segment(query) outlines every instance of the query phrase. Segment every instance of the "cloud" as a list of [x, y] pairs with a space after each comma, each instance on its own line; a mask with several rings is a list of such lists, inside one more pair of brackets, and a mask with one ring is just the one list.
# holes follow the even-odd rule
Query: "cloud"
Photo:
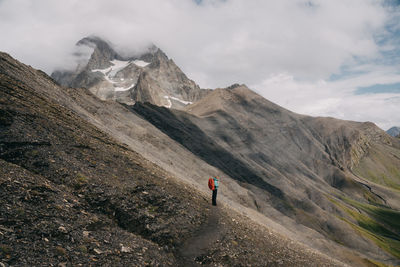
[[396, 83], [400, 82], [400, 74], [385, 74], [370, 73], [346, 79], [334, 81], [321, 80], [315, 81], [298, 81], [292, 76], [286, 73], [273, 74], [259, 84], [251, 86], [258, 92], [270, 100], [292, 111], [313, 116], [327, 116], [341, 119], [359, 121], [371, 121], [375, 123], [380, 127], [387, 130], [394, 125], [399, 125], [400, 119], [400, 93], [380, 93], [358, 94], [354, 94], [354, 88], [360, 88], [367, 84], [378, 84], [382, 81], [386, 81], [390, 83]]
[[147, 42], [155, 42], [189, 72], [206, 74], [207, 79], [204, 85], [212, 87], [223, 86], [238, 81], [249, 83], [260, 81], [269, 73], [285, 71], [297, 76], [312, 78], [326, 77], [337, 70], [344, 62], [354, 56], [368, 56], [376, 54], [378, 50], [373, 38], [374, 31], [381, 29], [385, 21], [384, 9], [371, 1], [358, 0], [324, 1], [298, 1], [289, 0], [273, 1], [255, 0], [203, 1], [199, 4], [189, 0], [108, 1], [102, 0], [73, 1], [31, 0], [4, 0], [0, 5], [0, 28], [3, 36], [0, 48], [8, 51], [48, 71], [60, 64], [57, 57], [65, 59], [75, 43], [82, 37], [93, 33], [107, 38], [122, 48], [131, 48]]
[[[398, 78], [392, 69], [397, 69], [389, 59], [400, 50], [398, 33], [400, 29], [399, 12], [396, 7], [387, 5], [386, 1], [358, 0], [283, 0], [277, 1], [255, 0], [146, 0], [113, 0], [60, 1], [46, 0], [1, 0], [0, 5], [0, 50], [8, 52], [17, 59], [49, 73], [56, 68], [66, 68], [76, 64], [76, 58], [70, 56], [75, 52], [74, 45], [82, 37], [94, 34], [110, 40], [120, 51], [136, 51], [151, 42], [163, 49], [182, 69], [188, 76], [205, 88], [224, 87], [233, 83], [245, 83], [253, 86], [266, 97], [282, 94], [279, 90], [273, 93], [267, 80], [280, 75], [292, 77], [293, 89], [290, 96], [303, 102], [292, 104], [287, 108], [304, 106], [298, 110], [307, 110], [309, 103], [303, 94], [320, 95], [326, 106], [331, 106], [335, 99], [342, 99], [344, 90], [349, 94], [357, 90], [356, 86], [370, 86], [379, 79], [382, 85]], [[336, 75], [341, 82], [336, 82], [334, 88], [345, 87], [337, 92], [332, 87], [331, 77]], [[281, 103], [295, 103], [288, 96], [280, 95]], [[369, 82], [363, 81], [360, 74], [368, 74]], [[328, 85], [321, 86], [325, 81]]]

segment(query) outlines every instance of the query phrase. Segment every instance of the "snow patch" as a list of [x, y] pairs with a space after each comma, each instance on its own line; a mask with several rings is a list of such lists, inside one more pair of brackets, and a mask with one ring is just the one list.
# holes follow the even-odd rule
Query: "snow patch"
[[112, 68], [112, 69], [110, 73], [108, 74], [110, 78], [115, 76], [117, 72], [118, 72], [128, 66], [131, 62], [132, 61], [126, 61], [114, 60], [110, 62], [115, 66], [110, 67]]
[[[131, 89], [135, 86], [135, 83], [130, 84], [132, 85], [126, 86], [125, 78], [117, 78], [115, 77], [117, 73], [125, 68], [132, 63], [136, 64], [137, 66], [144, 67], [151, 63], [149, 63], [141, 60], [127, 61], [117, 60], [113, 60], [109, 62], [113, 65], [112, 66], [104, 69], [95, 69], [91, 71], [94, 72], [101, 72], [104, 76], [105, 80], [111, 84], [112, 84], [113, 88], [115, 92], [122, 92], [127, 91]], [[166, 106], [169, 108], [173, 105], [172, 104], [168, 97], [169, 105]], [[130, 81], [134, 80], [131, 78], [129, 78]]]
[[145, 67], [151, 63], [140, 60], [134, 60], [133, 63], [138, 66], [143, 67]]
[[105, 75], [106, 74], [113, 69], [111, 68], [113, 67], [108, 67], [110, 68], [102, 69], [95, 69], [91, 71], [94, 72], [101, 72]]
[[116, 74], [118, 72], [128, 66], [131, 62], [132, 61], [123, 61], [117, 60], [113, 60], [109, 62], [114, 65], [113, 66], [103, 69], [95, 69], [91, 71], [94, 72], [100, 72], [104, 74], [107, 80], [114, 77]]
[[[112, 60], [110, 62], [113, 66], [103, 69], [95, 69], [91, 71], [94, 72], [99, 72], [103, 73], [105, 79], [114, 86], [114, 91], [126, 91], [133, 87], [136, 84], [133, 84], [127, 87], [115, 86], [120, 82], [112, 80], [115, 79], [115, 75], [130, 64], [131, 64], [131, 61]], [[124, 81], [125, 79], [120, 77], [119, 81]]]
[[185, 101], [181, 99], [174, 97], [170, 97], [172, 96], [168, 97], [174, 100], [182, 103], [186, 105], [192, 104], [194, 102], [186, 101]]
[[104, 76], [105, 80], [112, 84], [115, 92], [120, 92], [127, 91], [132, 88], [136, 84], [134, 83], [132, 84], [126, 87], [125, 85], [124, 87], [120, 86], [121, 84], [121, 80], [122, 82], [125, 80], [124, 78], [116, 79], [115, 76], [117, 73], [133, 62], [130, 61], [113, 60], [110, 62], [113, 66], [103, 69], [95, 69], [91, 71], [94, 72], [101, 72]]
[[185, 101], [181, 99], [175, 97], [169, 96], [168, 97], [167, 95], [163, 97], [166, 98], [169, 102], [169, 104], [168, 105], [164, 105], [165, 107], [170, 108], [172, 107], [172, 104], [171, 99], [182, 103], [185, 105], [188, 105], [193, 103], [194, 102], [186, 101]]
[[169, 96], [164, 96], [164, 98], [166, 98], [168, 100], [169, 104], [168, 105], [164, 105], [165, 107], [170, 108], [172, 107], [172, 103]]
[[135, 84], [130, 85], [132, 86], [126, 87], [114, 87], [114, 91], [116, 92], [127, 91], [132, 88]]

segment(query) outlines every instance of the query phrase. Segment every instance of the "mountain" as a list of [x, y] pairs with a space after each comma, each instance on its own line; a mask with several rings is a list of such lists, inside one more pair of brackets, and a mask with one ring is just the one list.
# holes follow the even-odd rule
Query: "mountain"
[[[254, 222], [225, 205], [210, 207], [208, 196], [187, 183], [183, 182], [123, 144], [91, 123], [89, 118], [84, 116], [86, 108], [95, 112], [96, 105], [101, 106], [105, 103], [84, 89], [61, 88], [44, 73], [22, 64], [4, 53], [0, 53], [0, 225], [0, 261], [2, 265], [97, 265], [177, 266], [215, 265], [236, 266], [249, 264], [255, 266], [281, 264], [295, 266], [304, 266], [311, 262], [324, 266], [341, 266], [339, 262], [287, 239]], [[128, 109], [113, 101], [107, 108], [125, 110], [128, 114], [132, 114]], [[76, 99], [84, 99], [86, 106], [80, 106]]]
[[[396, 216], [399, 205], [398, 195], [392, 193], [399, 184], [398, 176], [395, 171], [398, 165], [398, 143], [394, 143], [396, 153], [391, 153], [393, 144], [381, 130], [371, 123], [346, 122], [329, 118], [313, 118], [292, 113], [264, 99], [244, 86], [235, 85], [225, 89], [216, 89], [200, 100], [184, 108], [183, 112], [161, 108], [155, 105], [137, 103], [131, 110], [141, 118], [142, 131], [132, 129], [137, 128], [138, 118], [133, 119], [131, 114], [117, 122], [113, 120], [114, 125], [110, 125], [111, 121], [96, 117], [99, 126], [117, 136], [149, 159], [183, 179], [194, 183], [201, 188], [201, 174], [212, 173], [214, 168], [224, 176], [227, 189], [224, 193], [229, 199], [255, 210], [269, 218], [274, 217], [276, 222], [288, 229], [297, 229], [294, 238], [325, 252], [332, 250], [332, 244], [324, 244], [328, 249], [321, 249], [320, 239], [328, 239], [355, 249], [360, 252], [382, 260], [381, 244], [374, 239], [365, 239], [365, 236], [377, 235], [369, 229], [362, 235], [354, 229], [354, 224], [366, 225], [350, 212], [364, 203], [378, 205], [388, 203], [391, 212]], [[368, 160], [368, 151], [375, 149], [375, 142], [379, 149], [376, 153], [386, 155], [383, 160]], [[383, 222], [369, 212], [362, 218], [379, 228]], [[384, 222], [382, 227], [398, 233], [397, 227]], [[161, 134], [149, 126], [148, 121], [163, 133]], [[304, 235], [312, 236], [319, 241], [315, 242]], [[175, 142], [162, 141], [169, 137]], [[375, 170], [383, 170], [384, 176]], [[128, 124], [127, 119], [137, 123]], [[238, 194], [238, 185], [243, 192]], [[349, 197], [356, 202], [348, 201]], [[335, 197], [339, 193], [342, 197]]]
[[127, 56], [120, 56], [112, 47], [112, 45], [98, 37], [93, 36], [84, 38], [75, 45], [89, 47], [93, 49], [91, 55], [86, 64], [81, 64], [73, 71], [54, 71], [51, 76], [60, 84], [64, 86], [77, 88], [79, 87], [86, 88], [101, 99], [113, 99], [119, 102], [131, 105], [137, 101], [146, 102], [161, 106], [165, 106], [171, 108], [182, 108], [186, 105], [198, 100], [208, 93], [210, 90], [200, 89], [198, 85], [187, 77], [172, 60], [167, 57], [160, 49], [153, 45], [149, 46], [146, 52], [137, 55]]
[[[68, 177], [62, 178], [55, 167], [54, 177], [60, 177], [60, 190], [68, 189], [72, 195], [80, 194], [94, 204], [93, 210], [108, 216], [122, 228], [162, 247], [166, 239], [158, 239], [166, 231], [175, 263], [186, 265], [193, 262], [226, 265], [297, 265], [308, 266], [312, 261], [315, 265], [346, 264], [357, 266], [372, 266], [381, 262], [394, 265], [399, 264], [400, 206], [399, 185], [400, 139], [392, 138], [373, 124], [338, 120], [333, 118], [316, 118], [293, 113], [265, 99], [242, 84], [207, 92], [190, 105], [168, 108], [164, 104], [135, 99], [135, 105], [122, 101], [103, 101], [90, 93], [92, 89], [60, 87], [44, 74], [28, 67], [3, 54], [0, 69], [4, 83], [2, 89], [8, 94], [14, 90], [21, 96], [20, 127], [8, 136], [3, 150], [2, 159], [39, 175], [46, 172], [45, 168], [36, 169], [34, 162], [36, 155], [24, 154], [13, 146], [17, 132], [29, 136], [35, 127], [22, 118], [40, 113], [43, 120], [55, 123], [45, 131], [38, 127], [35, 134], [52, 137], [56, 146], [62, 132], [70, 133], [70, 116], [81, 122], [72, 127], [77, 134], [68, 137], [60, 148], [59, 163], [66, 156], [63, 168], [80, 172], [85, 178], [88, 170], [97, 169], [93, 183], [84, 183], [89, 187], [107, 184], [107, 191], [94, 201], [89, 200], [98, 196], [95, 189], [88, 197], [85, 190], [76, 192]], [[69, 144], [84, 137], [95, 143], [104, 139], [100, 136], [110, 138], [103, 142], [123, 147], [122, 154], [107, 154], [108, 147], [100, 149], [101, 143], [90, 150], [80, 145], [72, 152], [79, 154], [74, 161], [68, 160]], [[113, 172], [129, 172], [124, 176], [143, 181], [146, 193], [129, 189], [126, 199], [144, 199], [151, 204], [124, 202], [125, 192], [120, 188], [131, 188], [129, 178], [118, 188], [114, 188]], [[221, 178], [221, 187], [218, 198], [221, 204], [217, 213], [207, 207], [210, 193], [207, 187], [207, 177], [218, 174]], [[179, 203], [189, 203], [188, 208], [196, 213], [187, 215], [184, 206], [172, 206], [173, 211], [166, 208], [170, 200], [153, 201], [147, 188], [154, 181], [154, 188], [166, 189], [154, 195], [169, 195]], [[143, 70], [149, 94], [156, 95], [165, 86], [153, 86], [165, 82], [164, 78]], [[93, 60], [94, 70], [113, 67], [111, 60], [125, 61], [108, 49], [105, 55]], [[342, 262], [340, 263], [313, 258], [305, 252], [316, 250]], [[13, 109], [15, 99], [0, 102], [5, 114], [18, 114]], [[101, 136], [81, 129], [82, 124], [95, 128]], [[158, 221], [146, 214], [155, 210], [155, 218], [170, 224], [159, 227]], [[209, 240], [208, 230], [215, 229], [218, 241]], [[135, 175], [136, 170], [150, 171], [153, 176]], [[4, 115], [3, 122], [13, 126], [11, 115]], [[38, 106], [30, 94], [45, 98]], [[43, 157], [52, 165], [49, 151], [44, 150]], [[54, 121], [57, 113], [68, 114], [66, 118]], [[130, 160], [143, 165], [143, 169], [127, 164]], [[118, 221], [114, 214], [122, 211], [125, 215]], [[96, 157], [89, 167], [85, 157]], [[125, 152], [132, 156], [125, 161], [120, 161]], [[52, 103], [49, 109], [39, 110], [47, 102]], [[132, 220], [139, 220], [140, 224], [131, 229]], [[5, 210], [11, 219], [18, 215]], [[89, 247], [89, 252], [99, 255], [94, 251], [94, 247]], [[179, 221], [180, 227], [176, 230], [173, 225]], [[291, 251], [290, 242], [298, 247]], [[18, 85], [10, 88], [11, 80]], [[110, 74], [100, 72], [100, 78]], [[139, 227], [148, 224], [147, 231]], [[298, 242], [312, 249], [304, 249]], [[133, 218], [126, 223], [121, 223], [128, 218]], [[100, 171], [111, 168], [104, 174]], [[293, 257], [299, 260], [293, 264]]]
[[[331, 118], [316, 118], [295, 114], [272, 103], [252, 91], [245, 86], [234, 85], [228, 88], [215, 90], [200, 101], [186, 107], [184, 111], [169, 110], [146, 104], [136, 103], [133, 110], [173, 139], [209, 164], [221, 170], [248, 191], [239, 201], [290, 229], [303, 225], [316, 231], [325, 238], [375, 257], [381, 254], [377, 246], [398, 257], [399, 225], [388, 218], [400, 218], [400, 199], [397, 191], [399, 187], [400, 145], [399, 141], [389, 137], [373, 123], [362, 123], [338, 120]], [[382, 239], [393, 245], [393, 249], [388, 249], [381, 243]]]
[[390, 135], [394, 137], [396, 137], [400, 135], [400, 127], [393, 127], [388, 130], [386, 132]]

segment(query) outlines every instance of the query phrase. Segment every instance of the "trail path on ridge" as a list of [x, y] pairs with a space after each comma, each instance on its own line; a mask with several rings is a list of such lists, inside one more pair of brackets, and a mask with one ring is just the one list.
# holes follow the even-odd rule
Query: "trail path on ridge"
[[211, 206], [207, 222], [203, 224], [193, 236], [185, 241], [185, 242], [179, 250], [179, 257], [178, 261], [181, 266], [202, 266], [196, 262], [196, 258], [201, 257], [206, 254], [208, 248], [214, 243], [222, 237], [226, 231], [225, 227], [220, 223], [220, 212], [219, 207]]

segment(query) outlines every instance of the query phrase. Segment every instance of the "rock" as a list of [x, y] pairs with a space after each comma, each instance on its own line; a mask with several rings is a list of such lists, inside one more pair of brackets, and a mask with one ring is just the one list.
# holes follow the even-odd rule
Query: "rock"
[[104, 252], [99, 249], [95, 248], [93, 251], [97, 254], [99, 255], [103, 253]]
[[64, 226], [60, 226], [58, 229], [59, 231], [65, 234], [69, 232], [67, 230]]
[[125, 253], [129, 253], [133, 251], [132, 250], [130, 247], [126, 247], [122, 245], [121, 248], [121, 252]]
[[[0, 226], [0, 230], [10, 233], [15, 232], [13, 230], [2, 226]], [[6, 207], [7, 209], [9, 208], [7, 207]]]

